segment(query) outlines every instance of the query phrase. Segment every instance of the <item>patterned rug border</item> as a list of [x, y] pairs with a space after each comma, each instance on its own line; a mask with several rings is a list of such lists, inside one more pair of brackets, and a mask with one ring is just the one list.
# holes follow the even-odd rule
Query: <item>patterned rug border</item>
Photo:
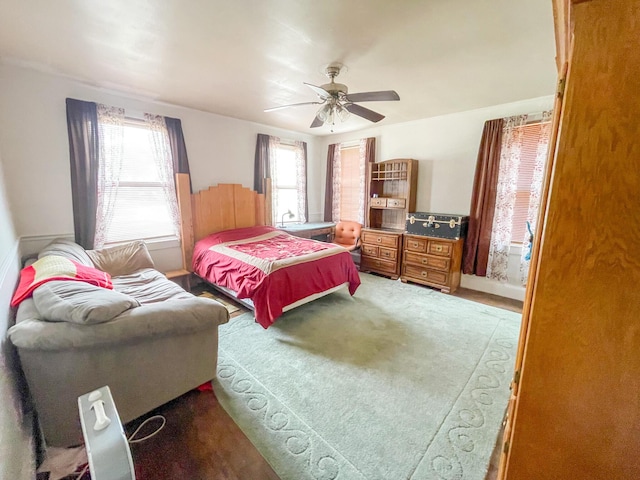
[[[240, 365], [222, 348], [219, 352], [217, 378], [213, 383], [216, 396], [224, 408], [239, 425], [252, 442], [283, 480], [288, 479], [332, 480], [339, 479], [367, 480], [365, 476], [281, 401], [258, 380]], [[262, 439], [253, 437], [245, 422], [257, 422], [261, 422], [269, 436]], [[229, 398], [229, 391], [243, 398], [242, 411], [236, 408]], [[287, 458], [280, 455], [283, 451], [289, 454]], [[275, 443], [280, 448], [274, 449]]]

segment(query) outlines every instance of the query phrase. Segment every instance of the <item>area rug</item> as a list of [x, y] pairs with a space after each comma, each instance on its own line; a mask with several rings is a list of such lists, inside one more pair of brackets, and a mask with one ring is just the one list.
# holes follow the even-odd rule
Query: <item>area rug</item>
[[334, 293], [288, 312], [266, 331], [254, 322], [251, 312], [237, 317], [220, 327], [219, 369], [214, 389], [221, 404], [283, 480], [324, 479], [484, 479], [508, 400], [520, 320], [519, 314], [450, 296], [434, 290], [361, 273], [362, 284], [353, 298], [345, 292]]

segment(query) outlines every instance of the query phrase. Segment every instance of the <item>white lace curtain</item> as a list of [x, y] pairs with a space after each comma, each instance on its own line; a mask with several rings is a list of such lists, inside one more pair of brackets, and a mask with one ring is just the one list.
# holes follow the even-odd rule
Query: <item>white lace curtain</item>
[[367, 155], [366, 157], [367, 149], [367, 138], [362, 138], [359, 142], [359, 180], [358, 203], [358, 215], [357, 222], [363, 225], [365, 224], [365, 209], [366, 187], [366, 173]]
[[124, 130], [124, 118], [125, 112], [123, 108], [113, 107], [97, 104], [99, 147], [99, 160], [97, 190], [96, 230], [94, 244], [94, 248], [100, 248], [104, 245], [107, 233], [113, 219], [114, 209], [117, 197], [124, 152], [123, 146]]
[[279, 203], [276, 187], [278, 184], [278, 168], [277, 159], [280, 146], [280, 138], [273, 136], [269, 136], [269, 159], [270, 175], [272, 187], [272, 225], [278, 225], [278, 221]]
[[294, 144], [295, 148], [296, 170], [296, 180], [298, 216], [301, 223], [307, 223], [306, 212], [307, 208], [306, 203], [307, 193], [306, 163], [304, 142], [300, 141], [295, 141]]
[[[520, 281], [525, 284], [528, 276], [529, 262], [525, 257], [529, 249], [529, 236], [527, 231], [525, 238], [512, 239], [512, 229], [514, 209], [516, 202], [519, 169], [524, 135], [524, 131], [521, 127], [526, 124], [528, 115], [519, 115], [503, 119], [504, 123], [496, 197], [496, 202], [489, 253], [487, 269], [487, 277], [504, 282], [508, 281], [508, 267], [509, 255], [512, 241], [522, 242], [522, 253], [520, 261]], [[542, 122], [548, 122], [543, 125], [538, 142], [533, 178], [530, 188], [530, 198], [527, 219], [531, 225], [532, 230], [535, 231], [540, 201], [541, 189], [549, 141], [551, 111], [543, 113]]]
[[170, 213], [175, 236], [180, 237], [180, 215], [176, 196], [175, 179], [171, 148], [169, 140], [169, 135], [164, 117], [145, 113], [144, 116], [146, 124], [149, 130], [149, 140], [157, 173], [161, 183], [163, 191]]

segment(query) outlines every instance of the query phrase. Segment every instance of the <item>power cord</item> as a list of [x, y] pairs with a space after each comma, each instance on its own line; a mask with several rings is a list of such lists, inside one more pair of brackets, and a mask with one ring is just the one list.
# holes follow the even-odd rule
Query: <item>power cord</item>
[[[160, 415], [155, 415], [148, 418], [139, 425], [133, 433], [129, 436], [128, 441], [131, 444], [139, 443], [148, 439], [154, 436], [162, 430], [166, 424], [166, 420], [164, 416]], [[139, 439], [133, 439], [143, 427], [149, 422], [156, 419], [161, 420], [161, 424], [156, 430], [149, 434]]]
[[[161, 415], [154, 415], [144, 420], [134, 431], [127, 439], [129, 444], [134, 444], [139, 443], [145, 441], [159, 433], [164, 427], [166, 423], [165, 417]], [[157, 419], [161, 420], [161, 424], [154, 431], [147, 435], [141, 438], [137, 439], [135, 437], [142, 429], [149, 422]], [[89, 464], [87, 464], [76, 478], [75, 480], [81, 480], [89, 468]]]

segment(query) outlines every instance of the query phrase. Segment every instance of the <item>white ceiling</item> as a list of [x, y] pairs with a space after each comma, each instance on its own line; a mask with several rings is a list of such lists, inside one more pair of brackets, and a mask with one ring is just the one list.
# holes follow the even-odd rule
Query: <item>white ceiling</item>
[[[400, 102], [367, 102], [362, 105], [386, 115], [381, 126], [552, 94], [556, 78], [552, 7], [551, 0], [235, 0], [0, 0], [0, 57], [4, 62], [16, 63], [68, 76], [93, 85], [224, 115], [321, 136], [330, 132], [329, 126], [309, 129], [318, 106], [310, 105], [264, 113], [263, 109], [289, 103], [313, 101], [318, 98], [303, 82], [320, 85], [328, 81], [323, 73], [325, 65], [338, 61], [349, 67], [336, 80], [347, 85], [350, 92], [396, 89], [400, 96]], [[372, 123], [353, 116], [343, 124], [335, 124], [335, 133], [367, 127]]]

